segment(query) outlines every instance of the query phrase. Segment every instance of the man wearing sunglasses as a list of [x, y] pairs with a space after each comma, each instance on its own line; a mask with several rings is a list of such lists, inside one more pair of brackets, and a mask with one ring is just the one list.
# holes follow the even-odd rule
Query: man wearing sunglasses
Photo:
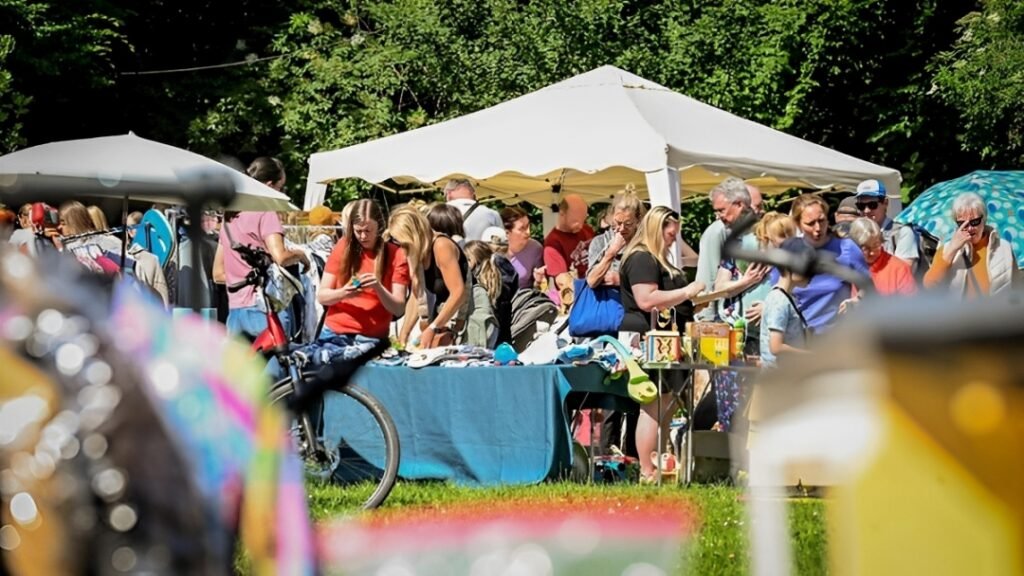
[[862, 216], [871, 219], [881, 228], [883, 236], [883, 246], [885, 251], [907, 262], [916, 276], [920, 277], [924, 272], [919, 250], [920, 240], [914, 229], [908, 226], [896, 223], [887, 216], [888, 203], [885, 185], [878, 180], [872, 179], [863, 181], [858, 185], [855, 197], [855, 207]]

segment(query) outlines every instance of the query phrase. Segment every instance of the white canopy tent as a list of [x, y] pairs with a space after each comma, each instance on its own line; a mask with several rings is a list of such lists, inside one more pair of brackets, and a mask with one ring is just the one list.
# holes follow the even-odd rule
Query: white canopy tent
[[441, 186], [451, 177], [467, 177], [476, 184], [479, 198], [495, 198], [508, 203], [526, 202], [547, 208], [559, 201], [559, 194], [576, 192], [593, 202], [604, 202], [630, 182], [654, 204], [679, 208], [681, 198], [706, 192], [727, 176], [735, 175], [759, 186], [767, 195], [795, 187], [813, 189], [853, 189], [862, 179], [879, 178], [889, 191], [891, 208], [900, 209], [900, 172], [846, 155], [722, 111], [612, 66], [604, 66], [515, 99], [455, 119], [341, 149], [311, 155], [305, 202], [306, 210], [324, 201], [327, 184], [338, 179], [358, 178], [377, 184], [387, 181]]
[[[45, 176], [95, 178], [110, 188], [107, 194], [103, 186], [90, 188], [91, 193], [105, 197], [121, 199], [123, 194], [113, 186], [121, 182], [150, 183], [173, 183], [201, 173], [224, 174], [231, 178], [237, 195], [228, 208], [233, 210], [266, 211], [286, 211], [296, 209], [290, 202], [289, 197], [226, 165], [201, 155], [130, 134], [53, 142], [23, 149], [0, 157], [0, 183], [10, 183], [22, 177]], [[134, 199], [178, 205], [182, 200], [176, 196], [143, 195]]]

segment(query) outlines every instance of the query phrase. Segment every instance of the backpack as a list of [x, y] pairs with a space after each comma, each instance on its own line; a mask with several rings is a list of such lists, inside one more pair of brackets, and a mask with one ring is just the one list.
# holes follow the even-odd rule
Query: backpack
[[545, 322], [552, 324], [558, 316], [558, 308], [548, 296], [536, 289], [520, 289], [512, 299], [512, 324], [511, 328], [512, 344], [515, 350], [520, 353], [524, 351], [535, 338], [538, 322]]
[[901, 227], [910, 228], [915, 234], [917, 240], [918, 258], [918, 263], [914, 274], [917, 280], [921, 281], [924, 275], [930, 267], [940, 242], [939, 238], [919, 225], [914, 223], [905, 223], [893, 221], [893, 235]]

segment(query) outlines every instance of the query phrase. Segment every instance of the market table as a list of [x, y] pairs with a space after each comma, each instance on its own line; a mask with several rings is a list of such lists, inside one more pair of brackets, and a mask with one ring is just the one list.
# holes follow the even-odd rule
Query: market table
[[[406, 479], [437, 479], [472, 485], [529, 484], [560, 476], [572, 467], [573, 454], [568, 411], [583, 407], [636, 410], [636, 405], [628, 397], [625, 378], [605, 383], [607, 373], [597, 364], [579, 366], [563, 365], [538, 366], [436, 367], [421, 368], [370, 366], [360, 369], [352, 380], [376, 396], [392, 416], [400, 437], [401, 453], [399, 475]], [[340, 393], [327, 392], [324, 402], [324, 438], [338, 438], [338, 423], [345, 421], [347, 406]]]

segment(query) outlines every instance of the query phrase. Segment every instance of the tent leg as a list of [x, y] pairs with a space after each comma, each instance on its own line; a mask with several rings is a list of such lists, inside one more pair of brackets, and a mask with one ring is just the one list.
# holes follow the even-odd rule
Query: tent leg
[[[679, 213], [680, 209], [680, 177], [678, 171], [670, 166], [663, 169], [645, 174], [651, 206], [666, 206]], [[672, 254], [673, 263], [679, 267], [681, 260], [681, 239], [678, 235]]]

